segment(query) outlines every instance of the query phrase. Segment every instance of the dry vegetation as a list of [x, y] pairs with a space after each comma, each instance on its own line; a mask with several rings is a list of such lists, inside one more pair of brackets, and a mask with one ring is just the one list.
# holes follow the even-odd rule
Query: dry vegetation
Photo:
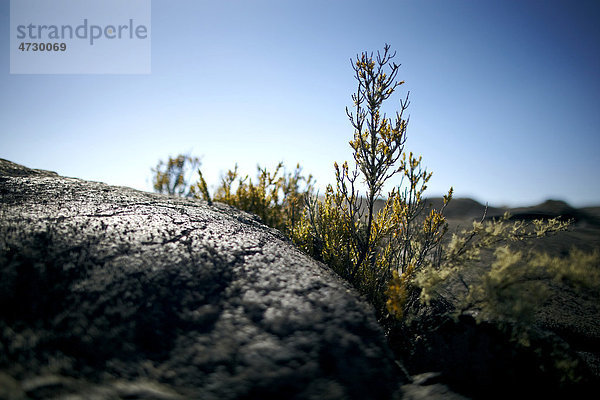
[[[399, 66], [393, 62], [394, 55], [387, 44], [382, 53], [362, 53], [353, 61], [357, 90], [352, 96], [353, 106], [346, 110], [354, 132], [350, 145], [352, 152], [352, 162], [334, 163], [335, 184], [328, 186], [322, 198], [314, 194], [312, 177], [303, 175], [299, 165], [293, 172], [286, 172], [281, 164], [272, 172], [260, 167], [255, 180], [239, 174], [237, 167], [227, 173], [212, 197], [200, 173], [198, 183], [190, 186], [181, 181], [179, 160], [194, 166], [194, 158], [181, 156], [159, 164], [155, 170], [155, 189], [180, 195], [187, 193], [209, 201], [220, 201], [259, 215], [265, 223], [280, 230], [291, 238], [296, 245], [315, 258], [325, 263], [355, 287], [374, 305], [378, 318], [388, 333], [410, 323], [422, 307], [437, 301], [446, 316], [456, 318], [466, 314], [475, 315], [477, 321], [491, 321], [505, 328], [518, 346], [530, 346], [529, 335], [534, 328], [566, 325], [567, 316], [553, 320], [551, 315], [561, 315], [560, 305], [551, 303], [568, 292], [586, 299], [600, 290], [599, 221], [593, 210], [575, 210], [560, 202], [547, 202], [537, 208], [512, 209], [512, 216], [503, 209], [487, 208], [471, 200], [463, 199], [452, 201], [452, 188], [443, 199], [426, 200], [425, 193], [431, 174], [422, 165], [421, 158], [405, 150], [408, 120], [404, 115], [409, 104], [408, 95], [399, 101], [400, 109], [390, 119], [380, 108], [404, 82], [396, 80]], [[573, 363], [557, 357], [556, 364], [565, 381], [578, 382]], [[383, 185], [396, 181], [396, 187], [389, 193], [382, 193]], [[594, 345], [600, 350], [600, 333]], [[176, 165], [175, 173], [167, 168]]]

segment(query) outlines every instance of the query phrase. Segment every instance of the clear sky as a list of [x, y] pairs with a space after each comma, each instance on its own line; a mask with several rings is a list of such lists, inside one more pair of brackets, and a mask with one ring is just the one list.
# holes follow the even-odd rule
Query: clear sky
[[353, 130], [344, 112], [356, 87], [349, 59], [362, 51], [376, 51], [388, 42], [397, 53], [396, 61], [402, 64], [398, 77], [406, 82], [399, 95], [411, 90], [410, 122], [406, 149], [423, 155], [423, 163], [434, 173], [428, 193], [437, 196], [453, 185], [457, 197], [469, 197], [495, 205], [520, 205], [537, 203], [549, 198], [565, 200], [576, 206], [600, 205], [600, 1], [449, 0], [351, 1], [152, 0], [152, 72], [148, 75], [9, 75], [9, 0], [0, 0], [0, 158], [66, 175], [151, 191], [150, 169], [159, 159], [187, 151], [200, 156], [209, 186], [217, 184], [220, 174], [237, 163], [244, 172], [254, 174], [256, 163], [271, 167], [281, 160], [292, 168], [298, 161], [322, 186], [333, 181], [333, 162], [352, 159], [349, 145]]

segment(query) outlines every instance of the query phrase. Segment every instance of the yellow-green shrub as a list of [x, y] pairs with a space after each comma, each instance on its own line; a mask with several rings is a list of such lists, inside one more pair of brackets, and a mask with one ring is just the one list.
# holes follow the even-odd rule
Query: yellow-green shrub
[[[503, 217], [495, 220], [473, 222], [472, 228], [453, 235], [448, 244], [444, 245], [438, 262], [428, 264], [419, 270], [412, 280], [412, 284], [420, 290], [421, 301], [427, 303], [438, 297], [440, 291], [447, 283], [449, 278], [463, 285], [466, 294], [462, 302], [456, 306], [459, 311], [474, 308], [481, 309], [481, 317], [517, 322], [526, 324], [539, 303], [543, 302], [546, 288], [541, 279], [548, 278], [549, 270], [543, 262], [553, 258], [539, 253], [525, 254], [521, 251], [511, 250], [510, 245], [519, 242], [549, 235], [566, 229], [570, 223], [558, 219], [542, 220], [535, 220], [531, 222], [518, 221], [514, 222], [510, 221], [510, 214], [506, 213]], [[469, 267], [479, 262], [483, 250], [490, 250], [494, 252], [495, 261], [484, 270], [483, 275], [479, 280], [467, 279], [463, 274], [470, 271]]]
[[181, 154], [175, 157], [169, 156], [166, 162], [160, 160], [155, 168], [152, 169], [152, 177], [153, 189], [157, 192], [188, 197], [193, 195], [191, 182], [191, 178], [199, 167], [201, 163], [199, 158], [186, 154]]
[[[361, 53], [353, 63], [358, 88], [352, 98], [355, 108], [345, 110], [355, 131], [351, 143], [353, 163], [334, 164], [336, 184], [327, 186], [323, 199], [312, 198], [306, 208], [293, 237], [296, 244], [314, 257], [328, 264], [342, 277], [350, 282], [373, 303], [380, 317], [385, 316], [390, 284], [393, 279], [398, 279], [410, 269], [417, 270], [435, 255], [447, 227], [442, 211], [451, 198], [452, 190], [446, 195], [443, 208], [423, 214], [425, 205], [423, 194], [432, 175], [421, 166], [421, 158], [404, 152], [408, 120], [404, 114], [409, 105], [408, 94], [400, 103], [400, 110], [390, 119], [382, 111], [382, 106], [403, 82], [395, 80], [400, 66], [391, 61], [395, 55], [387, 44], [382, 53], [373, 54]], [[383, 200], [383, 188], [393, 176], [401, 179]], [[383, 206], [378, 212], [375, 207], [378, 200], [383, 201]], [[400, 299], [408, 298], [407, 294], [395, 298]]]
[[272, 173], [265, 168], [257, 167], [258, 171], [255, 181], [248, 177], [239, 174], [237, 165], [222, 177], [220, 186], [216, 190], [212, 198], [209, 194], [206, 183], [199, 169], [199, 182], [191, 188], [196, 197], [204, 199], [210, 202], [216, 201], [228, 204], [242, 210], [256, 214], [266, 224], [279, 230], [289, 236], [293, 235], [304, 206], [304, 197], [313, 191], [313, 181], [312, 176], [304, 176], [298, 164], [293, 172], [286, 172], [281, 162]]

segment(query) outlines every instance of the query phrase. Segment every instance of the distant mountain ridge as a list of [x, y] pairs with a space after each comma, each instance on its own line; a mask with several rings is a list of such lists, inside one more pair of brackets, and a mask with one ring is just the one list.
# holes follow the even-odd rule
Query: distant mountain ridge
[[[481, 218], [485, 215], [486, 218], [492, 218], [500, 216], [509, 211], [513, 220], [526, 220], [537, 219], [560, 218], [564, 220], [574, 220], [574, 222], [586, 222], [600, 225], [600, 207], [575, 208], [563, 201], [550, 199], [533, 206], [511, 208], [507, 207], [498, 207], [488, 206], [486, 211], [486, 206], [470, 198], [457, 198], [450, 201], [444, 213], [449, 218]], [[438, 209], [443, 205], [443, 198], [434, 198], [426, 199], [425, 202]]]

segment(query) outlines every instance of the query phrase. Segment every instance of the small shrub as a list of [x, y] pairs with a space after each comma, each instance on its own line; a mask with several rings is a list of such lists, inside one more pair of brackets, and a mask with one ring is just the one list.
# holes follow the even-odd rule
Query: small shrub
[[534, 251], [528, 253], [513, 250], [506, 246], [497, 248], [495, 252], [496, 259], [491, 268], [483, 277], [481, 281], [470, 286], [466, 306], [480, 308], [487, 318], [493, 318], [511, 322], [525, 328], [533, 319], [535, 313], [552, 295], [551, 281], [563, 282], [574, 287], [582, 287], [594, 289], [600, 289], [600, 253], [596, 250], [590, 254], [574, 248], [567, 257], [552, 257], [545, 253]]
[[[426, 304], [439, 297], [439, 292], [451, 278], [463, 285], [467, 294], [458, 306], [458, 312], [474, 308], [480, 308], [482, 317], [511, 321], [517, 323], [527, 324], [537, 305], [544, 301], [546, 286], [539, 280], [549, 277], [549, 270], [541, 266], [538, 260], [543, 256], [537, 253], [533, 253], [526, 255], [522, 252], [511, 250], [510, 244], [549, 235], [566, 229], [570, 222], [558, 219], [542, 220], [535, 220], [529, 223], [523, 221], [509, 222], [510, 214], [506, 214], [497, 220], [473, 222], [472, 228], [453, 235], [448, 244], [443, 246], [440, 258], [437, 262], [428, 264], [415, 275], [411, 283], [420, 290], [420, 300]], [[468, 268], [481, 260], [481, 253], [486, 250], [492, 250], [496, 259], [477, 282], [471, 282], [463, 276]]]
[[[432, 209], [428, 215], [422, 215], [425, 205], [423, 194], [432, 175], [421, 166], [421, 158], [404, 152], [408, 119], [404, 115], [409, 105], [408, 96], [400, 100], [400, 108], [391, 119], [382, 110], [382, 106], [404, 82], [395, 80], [400, 66], [392, 61], [395, 55], [386, 44], [382, 53], [373, 54], [361, 53], [352, 63], [358, 85], [356, 93], [352, 95], [354, 106], [352, 111], [347, 108], [346, 112], [355, 132], [350, 144], [353, 153], [353, 163], [334, 164], [336, 184], [327, 186], [323, 199], [310, 199], [293, 237], [296, 244], [314, 257], [324, 262], [366, 296], [375, 307], [380, 317], [385, 317], [388, 288], [393, 278], [417, 270], [429, 259], [434, 257], [448, 226], [442, 213], [452, 195], [452, 188], [444, 199], [444, 205], [441, 210]], [[382, 199], [384, 185], [394, 177], [401, 177], [398, 185]], [[383, 200], [383, 207], [377, 212], [376, 203]], [[397, 295], [397, 299], [403, 299], [405, 295]]]
[[169, 157], [166, 162], [160, 160], [155, 168], [152, 169], [153, 177], [152, 176], [153, 187], [155, 192], [188, 197], [193, 196], [192, 186], [190, 182], [192, 177], [201, 165], [200, 159], [187, 154], [181, 154], [175, 157]]
[[217, 201], [230, 205], [242, 210], [256, 214], [266, 224], [279, 230], [288, 236], [293, 236], [295, 228], [302, 213], [304, 205], [304, 197], [312, 193], [314, 184], [312, 176], [304, 176], [298, 164], [293, 172], [286, 172], [282, 163], [279, 163], [272, 173], [265, 168], [258, 166], [257, 176], [255, 181], [248, 177], [239, 174], [237, 165], [222, 177], [220, 186], [216, 190], [212, 199], [209, 194], [204, 180], [199, 170], [199, 182], [193, 186], [192, 190], [196, 197], [204, 199], [210, 202]]

